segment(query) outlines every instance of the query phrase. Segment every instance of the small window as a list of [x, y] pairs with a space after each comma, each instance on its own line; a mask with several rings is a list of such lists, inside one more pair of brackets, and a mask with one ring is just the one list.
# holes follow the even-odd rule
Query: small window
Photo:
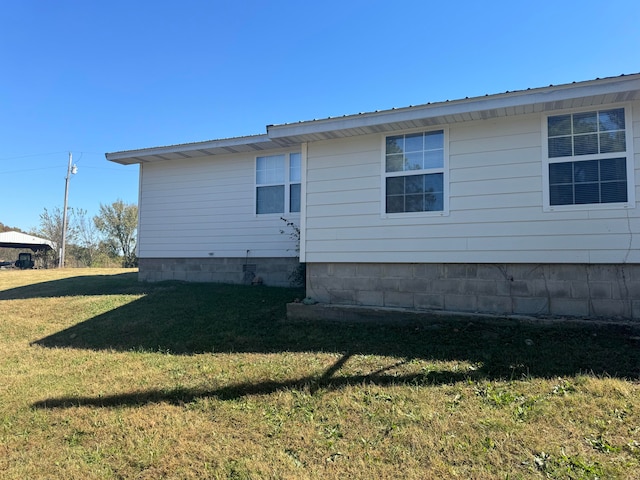
[[301, 194], [301, 184], [290, 184], [290, 193], [289, 212], [300, 212]]
[[289, 212], [300, 212], [301, 194], [301, 153], [292, 153], [290, 156], [290, 172], [289, 179], [290, 183], [289, 190]]
[[280, 214], [300, 211], [301, 154], [297, 153], [285, 154], [257, 157], [256, 162], [256, 214]]
[[546, 120], [546, 142], [545, 175], [547, 180], [545, 186], [545, 210], [560, 206], [578, 206], [602, 204], [616, 204], [629, 207], [632, 201], [633, 191], [629, 176], [628, 158], [632, 158], [628, 141], [631, 132], [627, 132], [629, 122], [625, 114], [625, 108], [618, 108], [550, 116]]
[[385, 212], [389, 214], [421, 212], [445, 212], [445, 174], [445, 134], [443, 130], [434, 131], [390, 136], [385, 138]]

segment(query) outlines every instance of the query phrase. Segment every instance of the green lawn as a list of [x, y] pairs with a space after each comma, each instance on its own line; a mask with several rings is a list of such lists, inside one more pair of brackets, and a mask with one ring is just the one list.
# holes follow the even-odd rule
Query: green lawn
[[571, 324], [535, 325], [437, 316], [430, 324], [398, 326], [286, 323], [285, 304], [305, 294], [296, 289], [168, 282], [151, 284], [137, 283], [135, 271], [116, 269], [66, 269], [26, 271], [0, 270], [0, 477], [4, 479], [44, 478], [85, 479], [220, 478], [224, 479], [427, 478], [523, 479], [528, 478], [640, 478], [640, 330], [631, 326]]

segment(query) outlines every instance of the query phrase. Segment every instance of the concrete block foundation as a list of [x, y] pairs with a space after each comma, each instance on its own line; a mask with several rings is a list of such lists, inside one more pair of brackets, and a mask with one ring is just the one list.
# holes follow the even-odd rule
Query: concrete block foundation
[[401, 308], [509, 315], [554, 316], [608, 319], [640, 320], [640, 265], [536, 264], [405, 264], [345, 263], [307, 263], [307, 296], [326, 304]]
[[192, 282], [207, 282], [241, 284], [250, 284], [255, 277], [260, 277], [264, 285], [287, 287], [291, 286], [292, 279], [291, 274], [299, 266], [298, 257], [263, 257], [256, 258], [139, 258], [139, 280], [153, 282], [171, 280], [178, 280]]

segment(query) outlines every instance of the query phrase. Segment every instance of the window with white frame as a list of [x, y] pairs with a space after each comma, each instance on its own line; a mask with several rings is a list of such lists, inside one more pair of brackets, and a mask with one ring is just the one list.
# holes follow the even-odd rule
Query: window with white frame
[[291, 153], [289, 157], [290, 162], [289, 167], [289, 212], [300, 212], [301, 196], [301, 153]]
[[563, 206], [607, 205], [612, 206], [629, 206], [633, 196], [632, 183], [628, 180], [633, 178], [631, 147], [630, 140], [632, 136], [629, 130], [629, 119], [625, 108], [615, 108], [548, 116], [546, 119], [545, 208], [550, 210]]
[[292, 153], [257, 157], [256, 162], [256, 214], [289, 213], [300, 212], [301, 158], [301, 153]]
[[389, 214], [413, 212], [444, 212], [446, 204], [445, 186], [447, 173], [445, 167], [445, 134], [444, 130], [388, 136], [385, 142], [385, 212]]

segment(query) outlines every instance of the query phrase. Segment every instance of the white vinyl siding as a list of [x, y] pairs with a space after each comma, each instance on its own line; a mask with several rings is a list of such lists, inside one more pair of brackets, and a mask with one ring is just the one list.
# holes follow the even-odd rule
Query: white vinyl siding
[[[285, 223], [276, 215], [255, 215], [255, 156], [248, 154], [231, 155], [142, 164], [139, 235], [139, 257], [146, 258], [250, 257], [285, 257], [296, 256], [295, 245], [288, 235], [280, 234]], [[292, 221], [299, 221], [299, 215], [291, 215]]]
[[[609, 263], [640, 262], [640, 209], [614, 210], [591, 209], [548, 212], [543, 211], [543, 195], [541, 114], [529, 114], [505, 118], [448, 125], [447, 145], [449, 152], [449, 216], [384, 215], [384, 185], [379, 160], [385, 156], [383, 135], [371, 135], [309, 143], [307, 156], [307, 179], [304, 260], [308, 262], [357, 262], [544, 263]], [[637, 187], [640, 170], [636, 167], [630, 178]], [[640, 120], [634, 107], [634, 127]]]

